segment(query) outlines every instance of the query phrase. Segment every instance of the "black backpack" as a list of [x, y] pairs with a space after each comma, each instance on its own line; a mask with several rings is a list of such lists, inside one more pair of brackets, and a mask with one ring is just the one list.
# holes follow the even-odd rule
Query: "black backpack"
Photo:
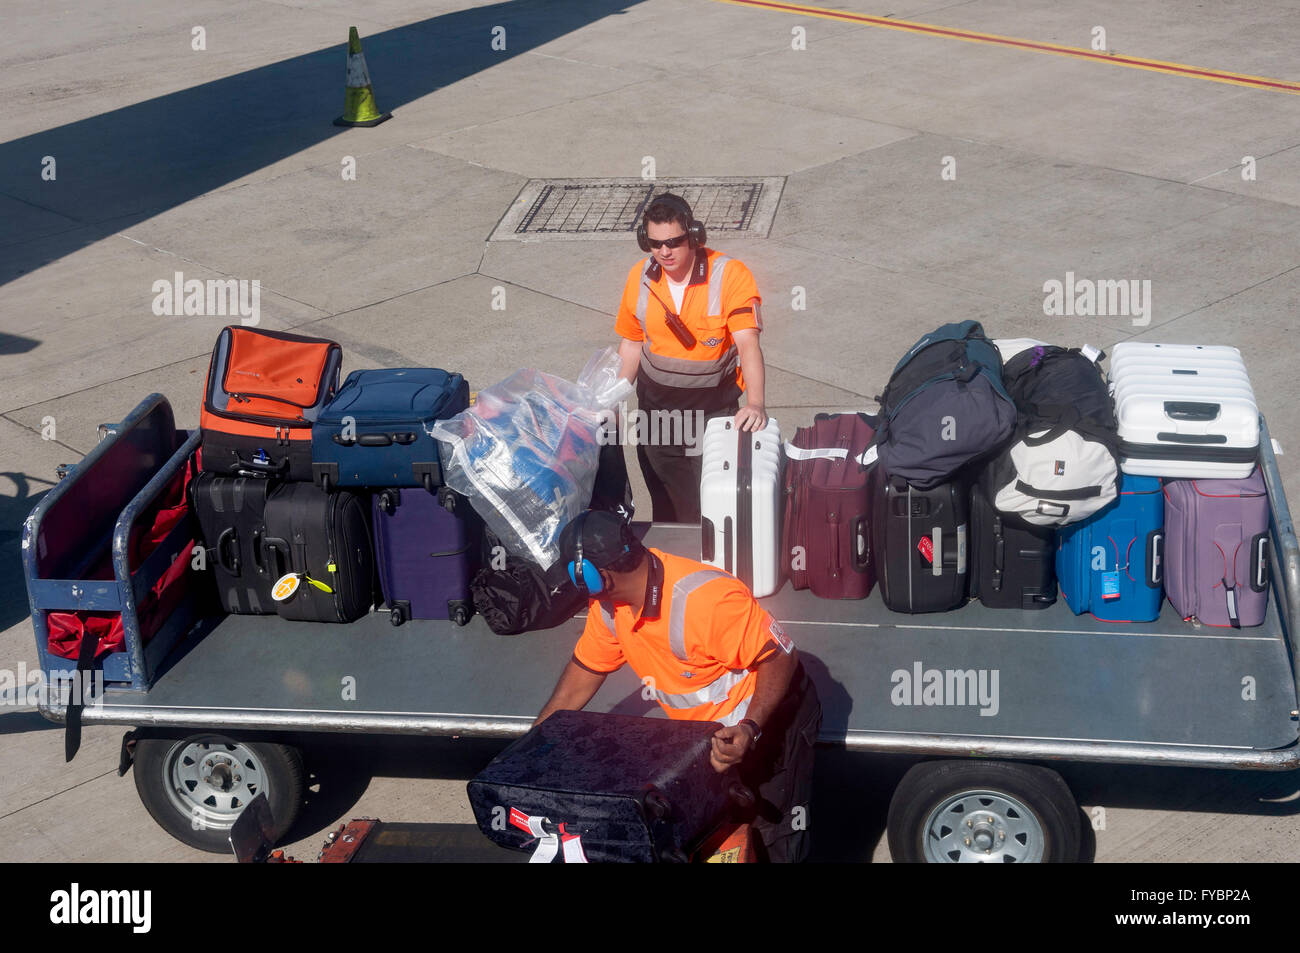
[[499, 538], [485, 527], [483, 534], [482, 568], [471, 581], [471, 592], [475, 608], [497, 635], [512, 635], [528, 631], [551, 628], [570, 619], [587, 605], [587, 598], [569, 579], [562, 559], [545, 570], [530, 560], [506, 551]]
[[1087, 518], [1116, 498], [1118, 473], [1118, 440], [1112, 403], [1105, 380], [1096, 362], [1104, 356], [1101, 351], [1070, 349], [1033, 342], [1005, 360], [1004, 381], [1018, 408], [1018, 418], [1013, 440], [990, 467], [988, 487], [997, 510], [1035, 526], [1060, 526]]
[[916, 489], [928, 490], [942, 483], [963, 466], [999, 450], [1013, 432], [1017, 409], [1003, 385], [1001, 356], [976, 320], [944, 325], [917, 342], [898, 363], [880, 400], [879, 460], [886, 473], [903, 478]]

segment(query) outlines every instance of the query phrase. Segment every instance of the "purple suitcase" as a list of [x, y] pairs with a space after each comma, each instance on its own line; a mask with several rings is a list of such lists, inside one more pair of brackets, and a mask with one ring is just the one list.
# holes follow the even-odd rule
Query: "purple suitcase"
[[1247, 479], [1173, 479], [1165, 481], [1166, 557], [1165, 589], [1171, 605], [1186, 619], [1194, 618], [1207, 625], [1239, 628], [1261, 625], [1266, 615], [1269, 553], [1269, 507], [1263, 475], [1258, 468]]
[[447, 487], [439, 487], [436, 496], [423, 488], [388, 488], [373, 495], [375, 555], [379, 570], [381, 589], [394, 626], [413, 618], [451, 620], [464, 626], [474, 613], [470, 589], [472, 542], [466, 519], [470, 507]]

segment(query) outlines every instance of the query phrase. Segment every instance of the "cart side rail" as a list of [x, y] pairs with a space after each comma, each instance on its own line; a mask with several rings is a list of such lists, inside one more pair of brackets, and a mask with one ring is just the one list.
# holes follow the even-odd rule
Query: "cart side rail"
[[[1300, 547], [1285, 494], [1272, 442], [1265, 419], [1260, 415], [1260, 451], [1261, 465], [1270, 504], [1270, 529], [1272, 541], [1272, 551], [1270, 555], [1270, 570], [1274, 584], [1274, 598], [1279, 611], [1290, 657], [1296, 703], [1300, 708], [1300, 654], [1297, 650], [1297, 624], [1300, 620]], [[1293, 719], [1300, 716], [1300, 711], [1294, 710], [1290, 713]]]

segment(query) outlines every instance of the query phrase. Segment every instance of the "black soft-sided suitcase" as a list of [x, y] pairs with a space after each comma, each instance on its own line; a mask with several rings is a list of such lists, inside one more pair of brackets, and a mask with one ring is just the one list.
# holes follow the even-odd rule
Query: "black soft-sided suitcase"
[[1043, 609], [1056, 602], [1057, 587], [1055, 573], [1055, 533], [1052, 527], [1030, 526], [1017, 518], [1002, 513], [994, 507], [985, 478], [987, 471], [972, 489], [970, 508], [970, 595], [991, 608]]
[[556, 862], [584, 858], [590, 862], [682, 862], [750, 796], [733, 772], [717, 773], [710, 762], [711, 739], [720, 726], [714, 722], [673, 720], [576, 711], [557, 711], [496, 757], [480, 774], [468, 783], [469, 799], [481, 831], [496, 843], [519, 850], [536, 851], [541, 842], [530, 827], [563, 837], [578, 836], [580, 844], [564, 843], [555, 856]]
[[212, 572], [222, 608], [230, 614], [276, 614], [276, 608], [271, 593], [275, 579], [263, 558], [262, 541], [265, 535], [265, 509], [269, 483], [265, 478], [225, 477], [209, 472], [201, 472], [190, 486], [192, 508], [198, 518], [205, 548], [205, 559]]
[[[295, 592], [287, 599], [274, 603], [280, 617], [305, 621], [350, 622], [367, 613], [372, 605], [376, 571], [371, 536], [369, 496], [348, 491], [327, 492], [310, 483], [284, 483], [274, 488], [268, 496], [265, 514], [266, 532], [263, 557], [275, 580], [288, 573], [301, 574]], [[312, 584], [312, 579], [330, 590]]]
[[917, 490], [900, 477], [888, 475], [877, 465], [872, 478], [872, 530], [877, 581], [886, 606], [893, 611], [913, 613], [950, 610], [963, 604], [967, 596], [967, 569], [968, 489], [958, 478], [926, 490]]

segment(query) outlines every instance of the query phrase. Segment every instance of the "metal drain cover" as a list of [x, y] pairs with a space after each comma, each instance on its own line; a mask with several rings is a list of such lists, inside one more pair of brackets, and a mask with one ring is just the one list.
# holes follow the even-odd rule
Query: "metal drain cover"
[[784, 184], [784, 177], [746, 178], [696, 178], [633, 179], [534, 179], [526, 184], [490, 237], [489, 241], [540, 241], [616, 239], [625, 241], [634, 234], [645, 207], [655, 195], [669, 191], [684, 197], [709, 234], [742, 237], [767, 237]]

